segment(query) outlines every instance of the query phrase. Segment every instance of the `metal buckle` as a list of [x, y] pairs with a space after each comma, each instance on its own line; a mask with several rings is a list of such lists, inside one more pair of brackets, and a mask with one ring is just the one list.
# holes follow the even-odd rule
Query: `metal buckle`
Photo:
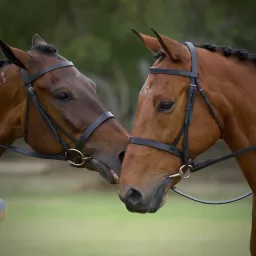
[[[168, 176], [168, 178], [182, 177], [181, 178], [181, 179], [184, 178], [185, 178], [185, 179], [190, 177], [192, 173], [191, 172], [192, 165], [189, 165], [185, 166], [187, 165], [182, 165], [179, 169], [178, 173], [171, 175]], [[184, 168], [188, 168], [189, 173], [185, 176], [183, 169], [186, 169]]]
[[35, 93], [34, 88], [30, 86], [28, 89], [27, 89], [31, 96], [33, 96]]
[[69, 150], [65, 153], [67, 157], [69, 152], [74, 152], [78, 154], [78, 160], [79, 158], [81, 162], [79, 163], [76, 162], [68, 159], [68, 162], [73, 165], [79, 167], [83, 165], [84, 165], [84, 164], [87, 160], [92, 159], [92, 157], [88, 157], [84, 156], [84, 154], [80, 151], [76, 149], [72, 148], [71, 149], [67, 149]]
[[172, 178], [179, 177], [183, 178], [183, 173], [182, 173], [179, 171], [178, 173], [171, 175], [168, 176], [168, 178]]
[[[189, 165], [185, 166], [187, 165], [182, 165], [179, 169], [179, 173], [183, 175], [180, 176], [185, 179], [186, 179], [190, 177], [192, 173], [191, 174], [192, 165]], [[183, 170], [186, 168], [188, 168], [188, 170], [186, 171], [189, 173], [185, 175]]]

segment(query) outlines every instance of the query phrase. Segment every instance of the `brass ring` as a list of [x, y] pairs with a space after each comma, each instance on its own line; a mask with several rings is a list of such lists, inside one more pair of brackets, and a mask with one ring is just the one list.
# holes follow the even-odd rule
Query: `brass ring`
[[70, 151], [73, 152], [79, 153], [78, 154], [81, 158], [82, 161], [79, 163], [77, 163], [73, 161], [68, 159], [68, 162], [73, 165], [79, 167], [83, 165], [84, 165], [85, 161], [90, 157], [85, 157], [82, 152], [76, 149], [72, 148], [70, 149], [68, 149], [67, 153], [66, 151], [66, 156]]

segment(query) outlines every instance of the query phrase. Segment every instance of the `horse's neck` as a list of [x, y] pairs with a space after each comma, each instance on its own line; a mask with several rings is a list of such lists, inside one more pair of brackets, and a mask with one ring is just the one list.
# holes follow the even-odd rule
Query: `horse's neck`
[[[219, 85], [220, 95], [224, 96], [221, 104], [223, 109], [222, 113], [224, 117], [224, 140], [233, 152], [239, 149], [247, 147], [250, 145], [256, 144], [256, 68], [252, 64], [248, 64], [241, 62], [237, 63], [229, 66], [230, 70], [225, 71], [226, 76]], [[256, 194], [256, 153], [254, 150], [253, 152], [237, 157], [237, 161], [254, 193]]]
[[[17, 68], [13, 67], [12, 68], [8, 66], [0, 69], [0, 73], [4, 73], [5, 78], [4, 82], [0, 86], [0, 144], [4, 144], [9, 145], [13, 143], [17, 139], [24, 136], [23, 135], [22, 118], [21, 113], [24, 113], [23, 108], [21, 97], [24, 97], [20, 93], [20, 89], [18, 85], [20, 81], [16, 79], [13, 79], [13, 75], [17, 72]], [[0, 147], [0, 157], [6, 150]]]

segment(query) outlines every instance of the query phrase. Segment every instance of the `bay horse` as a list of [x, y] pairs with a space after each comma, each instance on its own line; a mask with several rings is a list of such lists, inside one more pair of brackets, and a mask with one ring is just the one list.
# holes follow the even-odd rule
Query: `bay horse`
[[[93, 81], [81, 73], [70, 61], [59, 55], [55, 47], [49, 44], [36, 33], [32, 38], [32, 46], [28, 52], [11, 46], [0, 39], [0, 48], [7, 60], [0, 61], [0, 118], [1, 122], [0, 131], [0, 156], [7, 149], [23, 154], [44, 159], [51, 159], [68, 161], [71, 166], [86, 167], [97, 171], [110, 183], [116, 183], [115, 177], [120, 171], [121, 165], [120, 154], [127, 145], [128, 141], [128, 134], [111, 112], [106, 111], [96, 92], [96, 86]], [[17, 139], [22, 137], [33, 150], [22, 149], [10, 145]]]
[[[231, 157], [235, 157], [254, 195], [256, 191], [256, 110], [255, 106], [256, 98], [256, 71], [255, 67], [256, 55], [244, 50], [235, 50], [229, 47], [207, 44], [195, 46], [188, 41], [184, 44], [160, 34], [152, 29], [155, 34], [156, 38], [134, 31], [143, 44], [152, 52], [156, 60], [150, 70], [147, 79], [140, 92], [136, 116], [129, 143], [124, 156], [119, 183], [119, 196], [130, 212], [147, 213], [153, 213], [162, 207], [168, 191], [183, 178], [198, 170]], [[233, 153], [223, 157], [196, 164], [193, 160], [216, 143], [220, 139], [224, 140]], [[251, 255], [256, 256], [256, 199], [253, 195], [251, 239], [250, 244]]]

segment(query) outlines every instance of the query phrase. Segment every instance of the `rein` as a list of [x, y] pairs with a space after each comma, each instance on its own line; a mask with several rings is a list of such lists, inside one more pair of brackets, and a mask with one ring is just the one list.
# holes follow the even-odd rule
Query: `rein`
[[[185, 178], [189, 178], [191, 174], [195, 172], [217, 163], [246, 153], [251, 151], [256, 150], [256, 145], [252, 145], [250, 146], [232, 153], [215, 159], [210, 159], [200, 163], [195, 163], [189, 156], [189, 149], [188, 130], [189, 126], [192, 122], [192, 117], [194, 106], [195, 97], [197, 92], [200, 93], [209, 110], [220, 130], [222, 132], [223, 130], [220, 122], [213, 107], [203, 89], [201, 88], [199, 80], [197, 55], [196, 53], [196, 49], [193, 44], [189, 42], [185, 42], [185, 44], [188, 48], [191, 55], [192, 69], [190, 72], [188, 71], [158, 68], [149, 68], [151, 74], [161, 74], [183, 76], [190, 78], [190, 82], [188, 90], [187, 102], [185, 110], [185, 119], [183, 124], [175, 139], [172, 144], [167, 144], [163, 143], [153, 140], [143, 138], [135, 137], [130, 137], [129, 143], [134, 144], [156, 148], [170, 153], [183, 160], [183, 165], [179, 169], [178, 173], [171, 175], [167, 176], [167, 179], [171, 179], [176, 177]], [[238, 197], [232, 199], [220, 201], [207, 201], [198, 199], [188, 195], [179, 190], [175, 186], [171, 189], [180, 195], [197, 202], [215, 205], [231, 203], [240, 200], [249, 196], [253, 193], [251, 192], [246, 193]], [[183, 134], [184, 136], [184, 140], [183, 144], [184, 150], [182, 153], [177, 147], [177, 145], [180, 140]], [[184, 171], [188, 170], [190, 174], [185, 175]]]
[[[55, 154], [44, 154], [38, 153], [32, 150], [16, 147], [16, 146], [0, 144], [0, 147], [25, 155], [43, 159], [52, 159], [57, 160], [68, 161], [72, 165], [77, 166], [81, 166], [87, 161], [91, 160], [92, 158], [84, 155], [82, 152], [84, 145], [88, 139], [91, 134], [104, 122], [108, 119], [116, 117], [110, 112], [103, 112], [82, 134], [78, 140], [71, 135], [62, 128], [47, 112], [39, 101], [37, 97], [34, 89], [32, 83], [40, 77], [47, 73], [57, 69], [75, 66], [72, 62], [68, 61], [64, 61], [48, 67], [31, 76], [28, 75], [26, 69], [21, 69], [21, 73], [25, 88], [26, 88], [26, 108], [25, 112], [24, 133], [24, 139], [27, 144], [28, 130], [29, 108], [29, 101], [31, 97], [36, 108], [56, 139], [62, 146], [65, 153]], [[76, 144], [74, 148], [70, 148], [67, 144], [61, 137], [58, 129], [62, 132], [68, 137]], [[71, 160], [70, 157], [70, 153], [73, 155]]]

